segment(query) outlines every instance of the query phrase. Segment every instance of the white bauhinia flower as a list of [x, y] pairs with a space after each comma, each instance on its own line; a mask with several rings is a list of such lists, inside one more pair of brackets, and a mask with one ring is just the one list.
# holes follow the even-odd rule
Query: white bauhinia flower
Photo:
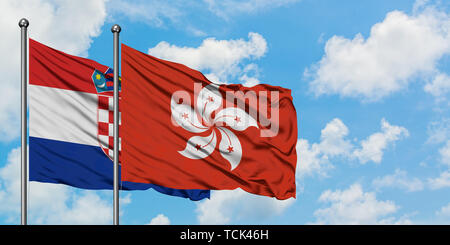
[[[231, 170], [235, 169], [240, 163], [242, 156], [242, 149], [241, 144], [237, 136], [229, 129], [225, 126], [237, 131], [243, 131], [252, 126], [258, 128], [256, 120], [243, 110], [236, 107], [230, 107], [221, 109], [223, 99], [218, 89], [218, 85], [212, 84], [203, 88], [198, 94], [195, 108], [179, 102], [176, 96], [172, 96], [171, 103], [171, 108], [172, 118], [179, 126], [192, 133], [202, 133], [208, 131], [212, 132], [207, 136], [193, 136], [187, 142], [186, 148], [178, 153], [190, 159], [201, 159], [210, 155], [216, 148], [217, 138], [219, 134], [221, 138], [218, 148], [220, 153], [231, 165]], [[214, 118], [210, 117], [215, 112]]]

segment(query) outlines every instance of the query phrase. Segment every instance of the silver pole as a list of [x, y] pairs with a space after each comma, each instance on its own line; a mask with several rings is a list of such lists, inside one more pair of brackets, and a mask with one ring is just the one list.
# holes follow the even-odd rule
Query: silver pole
[[119, 170], [119, 34], [121, 30], [119, 25], [115, 24], [111, 29], [112, 33], [113, 33], [114, 43], [114, 94], [113, 92], [114, 100], [113, 98], [114, 103], [113, 107], [114, 111], [114, 124], [113, 128], [114, 132], [114, 174], [113, 213], [113, 225], [119, 225]]
[[29, 25], [29, 21], [23, 17], [19, 22], [19, 26], [21, 29], [21, 225], [27, 225], [27, 177], [28, 173], [27, 158], [27, 28]]

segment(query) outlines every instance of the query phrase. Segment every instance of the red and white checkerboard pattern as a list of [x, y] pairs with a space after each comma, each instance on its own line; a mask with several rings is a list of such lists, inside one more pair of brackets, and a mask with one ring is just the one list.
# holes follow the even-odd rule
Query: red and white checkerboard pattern
[[[114, 139], [113, 134], [114, 136], [113, 125], [114, 121], [113, 104], [113, 96], [104, 96], [98, 95], [98, 119], [97, 117], [98, 124], [98, 138], [100, 145], [105, 153], [112, 159], [114, 154]], [[119, 136], [119, 157], [121, 154], [121, 139]], [[120, 131], [121, 119], [121, 114], [119, 111], [119, 129]]]

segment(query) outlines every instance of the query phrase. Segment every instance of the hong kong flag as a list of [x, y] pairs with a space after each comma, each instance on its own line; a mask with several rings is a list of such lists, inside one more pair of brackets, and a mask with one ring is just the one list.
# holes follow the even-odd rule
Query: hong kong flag
[[143, 53], [122, 44], [122, 98], [120, 106], [122, 115], [121, 141], [122, 139], [122, 180], [134, 182], [155, 184], [172, 188], [183, 189], [226, 190], [240, 188], [251, 193], [284, 199], [296, 196], [295, 171], [297, 159], [295, 147], [297, 140], [297, 121], [290, 90], [284, 88], [266, 85], [247, 87], [237, 84], [220, 85], [212, 83], [201, 73], [180, 64], [159, 59]]

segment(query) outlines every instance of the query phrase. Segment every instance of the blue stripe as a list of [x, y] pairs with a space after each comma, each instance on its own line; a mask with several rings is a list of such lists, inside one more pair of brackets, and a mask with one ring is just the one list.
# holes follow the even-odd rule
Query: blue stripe
[[[83, 189], [113, 189], [113, 162], [105, 155], [100, 147], [86, 145], [40, 138], [36, 137], [29, 137], [29, 180], [33, 181], [64, 184]], [[120, 185], [121, 190], [145, 190], [151, 188], [164, 194], [188, 198], [195, 201], [210, 197], [210, 190], [185, 190], [173, 189], [151, 184], [141, 183], [137, 183], [122, 181]]]

